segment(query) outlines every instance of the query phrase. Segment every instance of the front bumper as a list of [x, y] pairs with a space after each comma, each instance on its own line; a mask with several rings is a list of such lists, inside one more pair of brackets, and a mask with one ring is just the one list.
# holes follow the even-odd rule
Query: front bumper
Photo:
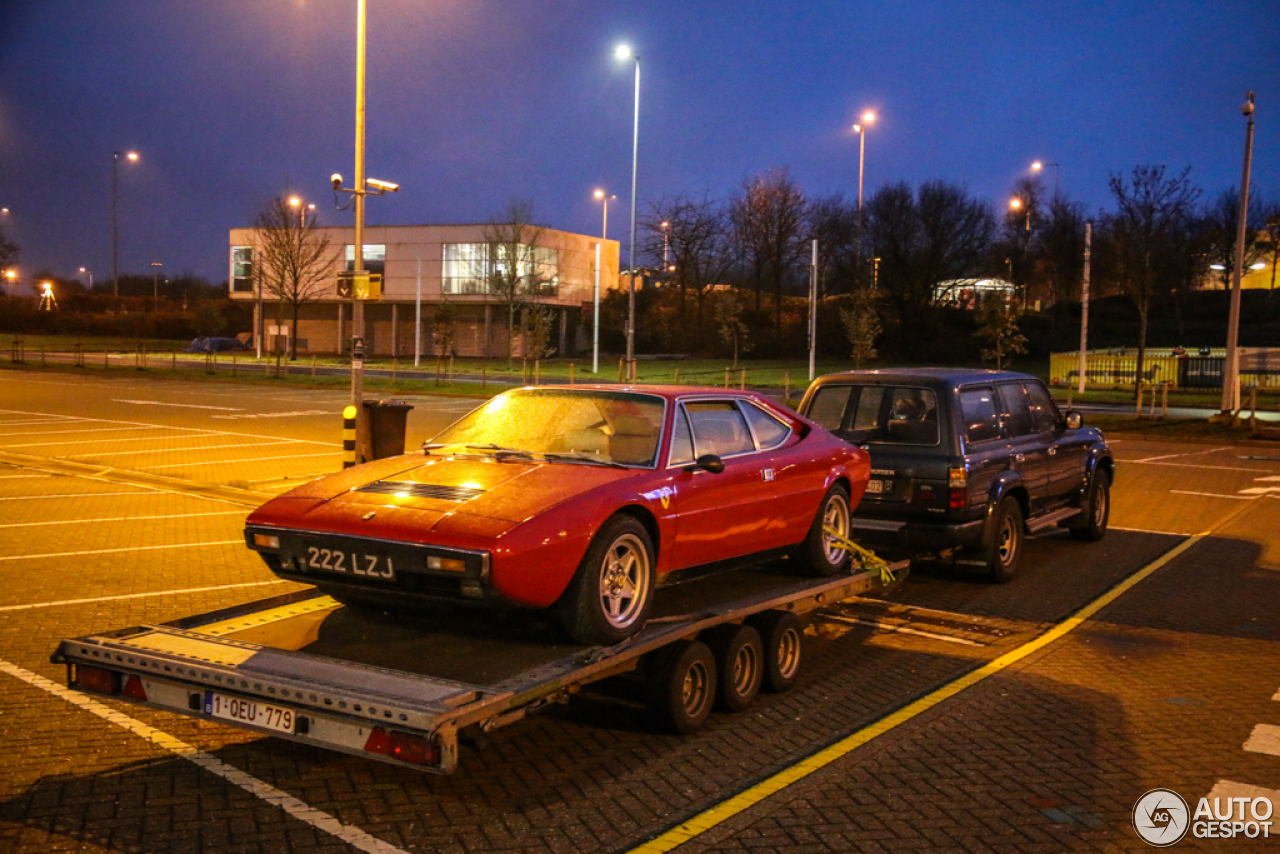
[[[419, 599], [484, 599], [492, 595], [490, 580], [490, 554], [486, 552], [322, 532], [251, 525], [245, 528], [246, 546], [259, 553], [271, 571], [281, 578], [324, 587]], [[322, 568], [316, 564], [328, 564], [331, 568]], [[371, 572], [359, 571], [370, 567], [375, 569]], [[317, 560], [317, 555], [325, 555], [325, 560]], [[390, 568], [391, 578], [384, 575]]]

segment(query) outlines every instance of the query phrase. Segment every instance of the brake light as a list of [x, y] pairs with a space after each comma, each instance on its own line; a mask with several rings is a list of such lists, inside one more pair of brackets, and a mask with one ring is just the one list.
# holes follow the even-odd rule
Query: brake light
[[73, 684], [77, 688], [102, 694], [114, 695], [120, 693], [121, 677], [119, 673], [95, 667], [81, 665], [76, 667]]
[[388, 731], [381, 727], [375, 727], [366, 742], [364, 750], [382, 755], [390, 756], [402, 761], [422, 765], [438, 765], [440, 760], [438, 747], [425, 738], [395, 731]]
[[967, 506], [967, 470], [963, 467], [949, 468], [948, 482], [949, 490], [949, 508], [953, 510], [964, 510]]

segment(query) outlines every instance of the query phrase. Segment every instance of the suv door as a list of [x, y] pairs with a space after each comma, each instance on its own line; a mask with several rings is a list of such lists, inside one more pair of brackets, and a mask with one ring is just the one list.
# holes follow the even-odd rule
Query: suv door
[[1051, 494], [1050, 481], [1050, 448], [1053, 437], [1052, 430], [1041, 430], [1043, 424], [1036, 421], [1031, 410], [1026, 389], [1022, 383], [1003, 383], [997, 386], [1003, 406], [1003, 414], [1009, 439], [1010, 469], [1019, 472], [1028, 493], [1032, 513], [1041, 510]]
[[1089, 443], [1079, 432], [1066, 429], [1065, 423], [1047, 390], [1039, 382], [1027, 382], [1026, 389], [1033, 418], [1042, 425], [1047, 434], [1048, 450], [1048, 479], [1047, 492], [1054, 497], [1066, 500], [1076, 490], [1083, 486]]
[[960, 415], [963, 426], [965, 465], [967, 472], [967, 508], [971, 511], [986, 511], [992, 484], [998, 476], [1007, 469], [1009, 462], [1009, 443], [1006, 437], [998, 400], [993, 385], [960, 388], [959, 397]]

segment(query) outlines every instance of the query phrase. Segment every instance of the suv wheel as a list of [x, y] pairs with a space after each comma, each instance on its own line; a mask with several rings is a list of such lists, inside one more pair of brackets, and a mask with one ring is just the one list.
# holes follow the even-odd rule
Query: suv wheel
[[1006, 497], [1000, 502], [990, 520], [984, 535], [983, 559], [993, 580], [999, 583], [1007, 583], [1014, 578], [1021, 560], [1024, 539], [1023, 518], [1020, 506], [1014, 497]]
[[1104, 470], [1095, 470], [1090, 480], [1085, 499], [1081, 505], [1080, 524], [1070, 528], [1071, 536], [1080, 541], [1095, 542], [1101, 540], [1105, 534], [1108, 525], [1110, 504], [1109, 491], [1110, 479]]

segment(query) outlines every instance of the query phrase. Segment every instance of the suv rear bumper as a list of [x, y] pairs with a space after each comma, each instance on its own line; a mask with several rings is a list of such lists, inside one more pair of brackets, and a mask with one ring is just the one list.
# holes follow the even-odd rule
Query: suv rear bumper
[[978, 546], [981, 542], [986, 518], [981, 518], [967, 522], [951, 524], [877, 519], [855, 516], [851, 521], [851, 537], [869, 543], [913, 552], [928, 551], [938, 551], [951, 548]]

